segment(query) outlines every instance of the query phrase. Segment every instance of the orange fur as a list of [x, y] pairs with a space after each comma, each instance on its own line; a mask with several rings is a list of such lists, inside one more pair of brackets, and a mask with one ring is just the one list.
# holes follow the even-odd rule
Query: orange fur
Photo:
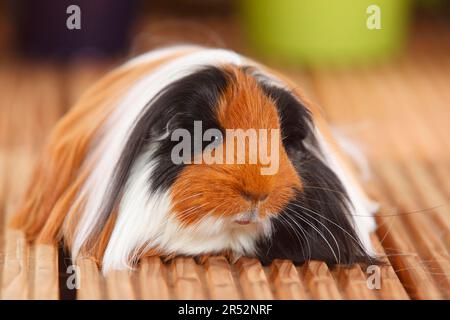
[[[22, 205], [10, 221], [10, 228], [23, 230], [29, 240], [36, 240], [46, 243], [57, 241], [64, 220], [69, 221], [65, 227], [65, 241], [71, 244], [80, 215], [82, 204], [78, 204], [72, 214], [66, 217], [69, 209], [73, 202], [82, 183], [89, 172], [89, 168], [82, 167], [88, 151], [90, 144], [101, 126], [107, 118], [116, 102], [137, 79], [148, 73], [162, 63], [185, 54], [190, 51], [185, 51], [162, 58], [156, 61], [127, 68], [120, 68], [107, 75], [89, 90], [70, 111], [58, 123], [52, 132], [34, 172]], [[101, 235], [98, 240], [106, 236]]]
[[[109, 74], [92, 87], [57, 125], [50, 136], [35, 170], [23, 203], [11, 221], [10, 227], [24, 231], [28, 239], [44, 243], [59, 241], [62, 229], [67, 246], [71, 247], [84, 204], [83, 200], [73, 206], [76, 197], [90, 170], [84, 163], [90, 144], [117, 101], [135, 81], [162, 63], [187, 53], [188, 51], [172, 55], [155, 62], [119, 69]], [[301, 188], [301, 182], [290, 162], [280, 142], [279, 172], [272, 176], [264, 176], [260, 174], [261, 164], [227, 165], [208, 165], [204, 164], [188, 166], [181, 174], [172, 188], [172, 197], [174, 201], [174, 209], [179, 219], [185, 224], [193, 224], [211, 211], [217, 209], [216, 216], [221, 215], [230, 216], [249, 209], [256, 203], [243, 199], [241, 191], [256, 196], [269, 194], [268, 199], [258, 205], [262, 216], [278, 212], [292, 197], [295, 189]], [[225, 128], [257, 129], [280, 128], [279, 121], [274, 103], [261, 92], [253, 78], [236, 69], [228, 67], [236, 76], [236, 84], [230, 86], [220, 102], [218, 115], [221, 125]], [[101, 261], [114, 226], [117, 213], [113, 213], [101, 233], [92, 238], [82, 252], [94, 256], [97, 261]], [[203, 206], [194, 211], [187, 211], [198, 206]], [[154, 249], [152, 254], [159, 254], [158, 250]], [[199, 192], [201, 196], [191, 197]], [[246, 153], [250, 152], [247, 145]], [[73, 210], [68, 214], [71, 206]]]
[[117, 216], [117, 211], [115, 210], [109, 217], [105, 226], [100, 234], [96, 240], [95, 238], [95, 243], [88, 244], [85, 248], [92, 248], [91, 251], [87, 251], [87, 249], [82, 250], [82, 254], [94, 257], [99, 265], [103, 259], [103, 256], [107, 246], [115, 224]]
[[[260, 175], [261, 163], [249, 164], [198, 164], [187, 166], [181, 173], [172, 188], [172, 197], [174, 204], [174, 211], [181, 222], [187, 225], [191, 225], [197, 222], [212, 211], [214, 216], [231, 216], [247, 210], [258, 204], [254, 201], [246, 199], [242, 196], [242, 192], [257, 197], [267, 195], [267, 199], [259, 204], [259, 211], [262, 218], [269, 213], [277, 213], [294, 195], [295, 189], [301, 188], [301, 182], [284, 149], [280, 138], [279, 142], [279, 171], [273, 175]], [[222, 98], [219, 107], [218, 117], [223, 129], [279, 129], [280, 125], [276, 108], [273, 101], [265, 95], [258, 86], [254, 78], [237, 69], [230, 69], [236, 77], [236, 82], [231, 84]], [[247, 156], [251, 151], [247, 142], [245, 152]], [[226, 158], [226, 147], [224, 153]]]

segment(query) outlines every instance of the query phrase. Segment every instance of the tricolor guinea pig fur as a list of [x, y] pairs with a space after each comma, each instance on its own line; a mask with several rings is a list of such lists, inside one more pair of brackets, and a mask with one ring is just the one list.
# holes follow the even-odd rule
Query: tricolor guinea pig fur
[[[64, 241], [74, 260], [81, 256], [96, 258], [104, 272], [133, 267], [144, 255], [159, 255], [164, 257], [226, 254], [234, 258], [245, 256], [258, 257], [264, 264], [276, 259], [289, 259], [296, 263], [312, 259], [325, 261], [329, 264], [371, 263], [375, 260], [369, 235], [374, 228], [371, 204], [352, 175], [320, 114], [289, 80], [254, 61], [231, 51], [190, 46], [177, 46], [152, 51], [131, 60], [99, 80], [57, 124], [50, 136], [35, 171], [23, 203], [11, 221], [11, 227], [23, 230], [30, 240], [46, 243]], [[274, 172], [263, 174], [264, 163], [233, 163], [173, 162], [173, 151], [179, 142], [173, 137], [176, 130], [190, 134], [196, 147], [186, 157], [192, 159], [211, 151], [205, 141], [195, 133], [195, 123], [201, 123], [202, 130], [214, 129], [224, 135], [207, 139], [217, 147], [228, 143], [225, 131], [233, 129], [279, 130], [279, 137], [271, 141], [272, 147], [277, 147], [277, 164]], [[245, 153], [256, 152], [246, 145]]]

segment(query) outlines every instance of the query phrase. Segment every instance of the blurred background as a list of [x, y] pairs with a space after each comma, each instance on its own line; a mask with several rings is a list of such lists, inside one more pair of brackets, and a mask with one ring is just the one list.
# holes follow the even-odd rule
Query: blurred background
[[295, 65], [349, 65], [359, 63], [372, 63], [377, 60], [392, 58], [405, 52], [415, 33], [434, 28], [434, 37], [438, 33], [445, 33], [450, 19], [450, 5], [448, 0], [341, 0], [337, 1], [317, 0], [172, 0], [168, 1], [154, 0], [131, 0], [127, 1], [111, 0], [42, 0], [38, 1], [24, 0], [3, 0], [1, 4], [2, 24], [1, 42], [3, 54], [26, 56], [67, 61], [81, 57], [93, 58], [124, 57], [155, 47], [182, 42], [193, 42], [211, 46], [227, 47], [263, 58]]
[[[361, 150], [368, 158], [369, 164], [360, 159], [361, 178], [367, 191], [383, 205], [378, 217], [377, 248], [390, 254], [390, 261], [409, 296], [413, 298], [450, 298], [450, 211], [450, 0], [170, 0], [127, 0], [2, 0], [0, 4], [0, 232], [4, 227], [25, 187], [34, 162], [49, 131], [54, 124], [95, 80], [130, 57], [154, 48], [179, 43], [192, 43], [232, 49], [258, 60], [289, 75], [315, 104], [319, 106], [339, 137], [349, 137], [353, 144], [345, 146], [357, 157]], [[419, 214], [394, 215], [399, 212], [415, 212]], [[5, 239], [0, 236], [0, 254]]]
[[[250, 0], [131, 0], [127, 1], [111, 0], [2, 0], [0, 4], [0, 80], [4, 82], [0, 99], [0, 113], [9, 110], [24, 117], [30, 115], [30, 123], [39, 128], [31, 136], [41, 142], [53, 122], [63, 114], [92, 82], [112, 68], [138, 54], [158, 47], [181, 43], [190, 43], [233, 49], [290, 75], [321, 109], [334, 126], [352, 137], [371, 158], [377, 157], [393, 143], [400, 143], [401, 149], [395, 147], [389, 155], [403, 151], [408, 158], [426, 154], [434, 161], [450, 161], [442, 155], [449, 145], [450, 29], [450, 0]], [[14, 134], [2, 136], [11, 145], [22, 140], [13, 127]], [[15, 125], [4, 116], [5, 127]], [[380, 133], [391, 137], [384, 142], [380, 137]], [[40, 112], [39, 116], [31, 117], [32, 112]], [[32, 143], [38, 150], [41, 143]]]
[[229, 48], [300, 77], [309, 76], [318, 70], [351, 70], [399, 65], [403, 61], [420, 57], [429, 60], [444, 59], [449, 54], [450, 30], [450, 0], [340, 0], [336, 1], [320, 0], [149, 0], [0, 0], [0, 57], [5, 65], [13, 63], [36, 66], [50, 64], [59, 75], [68, 70], [109, 69], [134, 56], [157, 47], [181, 43], [194, 43], [208, 46]]

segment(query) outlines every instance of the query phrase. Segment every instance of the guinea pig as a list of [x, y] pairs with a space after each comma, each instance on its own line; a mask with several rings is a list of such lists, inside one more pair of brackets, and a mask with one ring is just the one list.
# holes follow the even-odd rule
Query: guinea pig
[[334, 264], [372, 263], [375, 259], [370, 239], [375, 224], [370, 202], [354, 178], [321, 115], [290, 80], [254, 61], [229, 50], [204, 48], [195, 46], [175, 46], [148, 52], [129, 61], [99, 80], [57, 124], [47, 141], [22, 205], [11, 221], [11, 227], [23, 230], [28, 239], [44, 243], [54, 243], [63, 240], [74, 260], [81, 256], [88, 256], [96, 259], [104, 272], [133, 267], [144, 255], [158, 255], [164, 257], [224, 254], [235, 259], [244, 256], [256, 257], [266, 264], [275, 259], [289, 259], [298, 264], [312, 259]]

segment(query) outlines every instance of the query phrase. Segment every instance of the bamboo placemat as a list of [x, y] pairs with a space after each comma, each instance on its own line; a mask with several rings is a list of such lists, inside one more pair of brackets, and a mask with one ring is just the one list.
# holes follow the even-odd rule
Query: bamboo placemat
[[[77, 261], [80, 272], [80, 288], [76, 293], [78, 299], [348, 299], [450, 299], [450, 216], [449, 212], [450, 178], [450, 40], [442, 36], [450, 31], [448, 27], [440, 32], [423, 26], [418, 31], [406, 55], [396, 60], [367, 68], [324, 70], [290, 70], [290, 74], [323, 109], [328, 119], [342, 133], [353, 140], [368, 157], [372, 171], [371, 177], [361, 178], [365, 188], [382, 205], [377, 217], [378, 227], [372, 239], [379, 253], [388, 257], [388, 265], [381, 267], [381, 288], [373, 290], [367, 287], [368, 273], [359, 266], [348, 268], [338, 267], [331, 270], [323, 262], [313, 261], [296, 267], [289, 261], [277, 261], [265, 268], [255, 259], [244, 258], [232, 265], [224, 257], [212, 257], [201, 263], [191, 258], [177, 258], [165, 264], [158, 258], [143, 259], [135, 273], [115, 272], [103, 279], [94, 262], [88, 259]], [[78, 64], [71, 66], [41, 65], [8, 59], [0, 65], [0, 298], [5, 299], [56, 299], [66, 296], [66, 268], [71, 262], [62, 258], [56, 247], [28, 244], [21, 233], [6, 229], [7, 221], [19, 201], [39, 151], [50, 128], [87, 86], [107, 70], [108, 66], [93, 64]]]

